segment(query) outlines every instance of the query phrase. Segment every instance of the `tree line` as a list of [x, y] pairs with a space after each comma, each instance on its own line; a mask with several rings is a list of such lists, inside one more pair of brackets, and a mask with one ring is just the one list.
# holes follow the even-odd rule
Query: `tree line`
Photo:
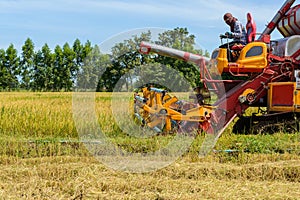
[[[201, 49], [195, 49], [195, 36], [190, 34], [186, 28], [178, 28], [161, 33], [156, 41], [151, 41], [152, 36], [150, 31], [137, 35], [132, 36], [132, 38], [123, 41], [114, 45], [111, 49], [111, 53], [102, 53], [98, 45], [92, 45], [90, 41], [83, 43], [77, 38], [72, 45], [65, 43], [62, 47], [58, 45], [52, 51], [46, 43], [40, 50], [35, 50], [34, 42], [28, 37], [19, 53], [12, 43], [6, 50], [0, 48], [0, 91], [26, 90], [31, 91], [71, 91], [77, 88], [83, 88], [90, 89], [95, 88], [99, 91], [113, 91], [117, 84], [128, 90], [130, 89], [128, 83], [137, 78], [130, 75], [130, 70], [134, 70], [136, 66], [145, 65], [152, 63], [160, 63], [173, 68], [181, 72], [184, 77], [194, 86], [199, 85], [199, 71], [191, 64], [178, 60], [157, 55], [156, 56], [141, 54], [138, 49], [141, 41], [147, 41], [182, 50], [202, 55], [209, 56], [208, 52]], [[149, 69], [149, 71], [144, 72], [144, 77], [154, 72]], [[159, 69], [155, 68], [155, 73], [159, 73]]]

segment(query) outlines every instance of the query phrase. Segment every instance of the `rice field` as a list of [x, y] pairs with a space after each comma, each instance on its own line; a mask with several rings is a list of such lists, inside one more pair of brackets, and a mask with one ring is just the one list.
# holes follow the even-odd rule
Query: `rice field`
[[[282, 132], [272, 135], [235, 135], [231, 133], [231, 126], [227, 129], [218, 141], [212, 152], [204, 157], [199, 157], [198, 153], [204, 135], [198, 135], [193, 141], [188, 151], [167, 166], [150, 172], [136, 173], [130, 173], [112, 169], [92, 155], [83, 143], [75, 125], [72, 107], [72, 93], [58, 93], [2, 92], [0, 96], [0, 199], [298, 199], [300, 195], [300, 135]], [[172, 140], [174, 136], [163, 136], [140, 138], [134, 137], [120, 129], [111, 113], [111, 93], [97, 93], [95, 97], [95, 108], [99, 125], [111, 142], [117, 146], [128, 151], [146, 153], [160, 148]]]

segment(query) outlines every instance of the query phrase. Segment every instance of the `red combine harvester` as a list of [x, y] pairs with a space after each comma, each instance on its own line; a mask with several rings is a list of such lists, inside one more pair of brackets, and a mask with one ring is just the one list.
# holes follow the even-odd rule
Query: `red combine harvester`
[[[166, 132], [183, 129], [187, 122], [208, 133], [220, 135], [231, 122], [235, 121], [234, 132], [261, 133], [269, 133], [277, 131], [284, 127], [286, 131], [299, 131], [300, 105], [300, 5], [292, 6], [295, 0], [287, 0], [261, 34], [256, 33], [256, 27], [250, 13], [247, 14], [249, 42], [243, 46], [234, 46], [230, 48], [218, 48], [214, 50], [210, 59], [194, 54], [145, 42], [141, 42], [140, 51], [146, 55], [151, 52], [191, 62], [199, 66], [203, 88], [196, 88], [197, 103], [192, 103], [183, 108], [176, 96], [172, 96], [161, 89], [144, 87], [141, 95], [135, 95], [135, 114], [144, 124], [158, 132]], [[222, 77], [235, 77], [228, 80], [215, 80], [210, 66], [215, 66]], [[276, 27], [284, 37], [278, 40], [271, 40], [270, 35]], [[209, 97], [213, 95], [218, 97], [214, 103], [208, 104], [203, 101], [204, 97]], [[253, 109], [247, 109], [251, 107], [259, 108], [256, 112], [250, 113]], [[208, 95], [202, 92], [207, 91]], [[226, 37], [221, 34], [221, 38]]]

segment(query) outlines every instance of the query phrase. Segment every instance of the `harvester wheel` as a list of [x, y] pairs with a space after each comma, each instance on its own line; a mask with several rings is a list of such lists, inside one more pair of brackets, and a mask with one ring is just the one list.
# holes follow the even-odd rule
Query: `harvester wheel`
[[279, 122], [272, 121], [268, 121], [260, 122], [253, 126], [251, 127], [253, 134], [273, 134], [282, 132], [285, 133], [294, 133], [298, 131], [299, 131], [299, 124], [294, 120], [283, 120]]
[[241, 116], [236, 122], [233, 127], [233, 128], [232, 132], [236, 134], [250, 134], [251, 132], [250, 128], [251, 126], [251, 117], [247, 117]]

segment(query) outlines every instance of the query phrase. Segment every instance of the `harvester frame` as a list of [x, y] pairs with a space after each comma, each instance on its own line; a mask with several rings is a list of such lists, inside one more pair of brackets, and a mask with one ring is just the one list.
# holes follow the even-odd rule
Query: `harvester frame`
[[[184, 129], [181, 122], [191, 122], [196, 124], [196, 128], [206, 131], [207, 133], [216, 134], [220, 136], [226, 127], [235, 119], [239, 118], [234, 127], [234, 131], [240, 132], [244, 131], [260, 133], [272, 131], [267, 128], [287, 122], [292, 122], [290, 127], [294, 127], [294, 130], [299, 130], [299, 125], [298, 118], [300, 118], [300, 5], [292, 7], [295, 0], [287, 0], [264, 30], [255, 41], [256, 27], [253, 19], [250, 13], [247, 14], [249, 26], [248, 35], [251, 38], [245, 46], [234, 46], [230, 48], [217, 48], [209, 59], [199, 55], [145, 42], [141, 42], [140, 51], [146, 55], [151, 52], [166, 56], [172, 57], [196, 64], [199, 68], [204, 90], [212, 92], [218, 96], [218, 100], [211, 105], [207, 105], [203, 103], [204, 94], [198, 91], [197, 95], [197, 102], [189, 103], [184, 107], [179, 104], [182, 102], [175, 97], [168, 94], [165, 90], [154, 88], [143, 88], [142, 95], [135, 94], [135, 114], [143, 124], [159, 132], [165, 131], [169, 132], [175, 129]], [[221, 75], [227, 74], [238, 78], [225, 80], [214, 80], [209, 68], [210, 65], [215, 65]], [[252, 116], [245, 116], [245, 111], [250, 107], [266, 107], [265, 113], [253, 113]], [[270, 35], [277, 26], [284, 38], [275, 41], [270, 40]], [[159, 124], [164, 124], [164, 127], [157, 128]], [[231, 53], [235, 54], [236, 58], [232, 59]], [[295, 20], [291, 23], [292, 14]], [[224, 91], [218, 90], [223, 87]], [[222, 35], [219, 37], [223, 38], [226, 36]], [[299, 19], [295, 18], [299, 15]]]

